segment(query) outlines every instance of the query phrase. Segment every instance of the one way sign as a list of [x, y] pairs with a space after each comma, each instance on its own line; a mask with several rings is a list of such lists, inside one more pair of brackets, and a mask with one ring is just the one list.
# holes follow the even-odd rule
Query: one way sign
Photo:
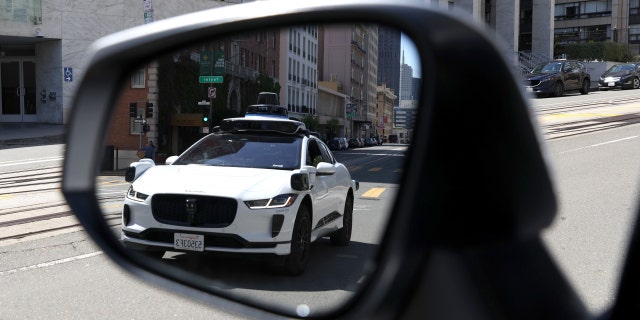
[[64, 81], [67, 82], [72, 82], [73, 80], [73, 72], [71, 67], [64, 67]]

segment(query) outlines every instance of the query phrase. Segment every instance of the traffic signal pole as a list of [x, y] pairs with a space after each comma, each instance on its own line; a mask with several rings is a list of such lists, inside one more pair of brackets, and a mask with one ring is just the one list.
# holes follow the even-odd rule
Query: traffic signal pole
[[210, 98], [209, 109], [209, 122], [208, 120], [209, 133], [212, 133], [213, 125], [212, 126], [213, 108], [213, 98]]

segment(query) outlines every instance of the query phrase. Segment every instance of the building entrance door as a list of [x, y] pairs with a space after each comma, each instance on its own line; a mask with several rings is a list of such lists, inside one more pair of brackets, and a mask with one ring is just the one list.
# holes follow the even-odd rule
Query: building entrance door
[[0, 95], [0, 122], [37, 122], [36, 98], [35, 58], [0, 58], [0, 84], [1, 88]]

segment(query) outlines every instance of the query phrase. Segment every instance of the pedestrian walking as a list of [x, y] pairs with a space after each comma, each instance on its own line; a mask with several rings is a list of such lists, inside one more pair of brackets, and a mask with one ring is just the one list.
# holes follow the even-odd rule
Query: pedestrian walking
[[151, 140], [150, 139], [146, 147], [145, 148], [145, 158], [147, 158], [151, 159], [155, 161], [155, 146]]

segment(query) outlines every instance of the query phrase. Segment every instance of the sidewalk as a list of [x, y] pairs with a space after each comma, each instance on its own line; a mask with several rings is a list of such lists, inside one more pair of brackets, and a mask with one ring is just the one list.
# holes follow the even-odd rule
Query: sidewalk
[[65, 142], [65, 125], [57, 124], [27, 123], [0, 123], [0, 147], [37, 145], [54, 144], [61, 144]]

